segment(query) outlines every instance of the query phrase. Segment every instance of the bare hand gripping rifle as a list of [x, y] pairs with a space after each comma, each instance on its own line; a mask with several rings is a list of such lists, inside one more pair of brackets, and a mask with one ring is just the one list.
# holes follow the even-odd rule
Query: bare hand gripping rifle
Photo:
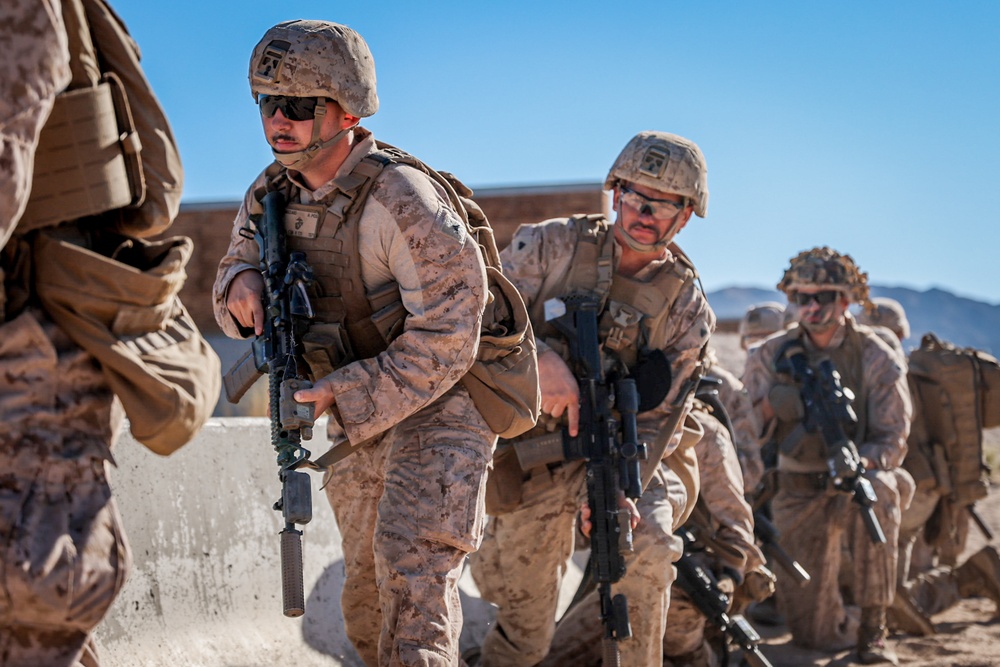
[[774, 370], [780, 373], [789, 374], [798, 385], [805, 411], [804, 428], [811, 433], [820, 432], [827, 449], [829, 472], [835, 488], [851, 494], [854, 502], [859, 506], [862, 518], [873, 543], [887, 543], [882, 528], [872, 508], [877, 499], [870, 481], [864, 477], [865, 470], [855, 445], [846, 434], [844, 424], [857, 424], [857, 417], [850, 404], [854, 396], [852, 391], [843, 387], [838, 373], [829, 359], [822, 359], [814, 370], [809, 364], [801, 341], [791, 339], [777, 352]]
[[[604, 627], [603, 658], [605, 667], [620, 665], [618, 641], [631, 636], [627, 602], [624, 594], [612, 595], [611, 585], [619, 581], [625, 573], [624, 553], [633, 549], [629, 512], [619, 506], [619, 496], [637, 499], [642, 491], [639, 460], [645, 457], [645, 445], [639, 443], [636, 419], [639, 399], [635, 381], [628, 377], [610, 383], [604, 373], [598, 327], [599, 301], [592, 297], [574, 295], [546, 303], [546, 309], [564, 307], [564, 314], [548, 319], [565, 337], [568, 344], [571, 369], [578, 380], [580, 392], [580, 415], [578, 435], [572, 438], [564, 428], [562, 436], [565, 460], [585, 459], [588, 503], [591, 513], [591, 554], [588, 566], [598, 589], [601, 619]], [[620, 420], [615, 417], [613, 410], [617, 410]]]
[[307, 291], [314, 278], [303, 252], [287, 252], [283, 222], [285, 200], [282, 191], [270, 191], [262, 198], [263, 214], [250, 217], [254, 229], [243, 228], [240, 234], [255, 239], [260, 250], [260, 270], [266, 285], [262, 297], [265, 315], [263, 333], [254, 340], [250, 349], [224, 377], [227, 399], [235, 404], [263, 373], [268, 373], [271, 441], [277, 455], [278, 475], [282, 485], [281, 496], [273, 508], [281, 512], [286, 525], [280, 534], [283, 605], [283, 613], [290, 617], [302, 616], [305, 606], [301, 533], [295, 525], [309, 523], [312, 517], [311, 482], [308, 473], [297, 470], [308, 464], [310, 452], [301, 445], [303, 439], [311, 439], [314, 422], [313, 405], [296, 403], [293, 396], [296, 391], [312, 386], [304, 372], [299, 341], [314, 315]]

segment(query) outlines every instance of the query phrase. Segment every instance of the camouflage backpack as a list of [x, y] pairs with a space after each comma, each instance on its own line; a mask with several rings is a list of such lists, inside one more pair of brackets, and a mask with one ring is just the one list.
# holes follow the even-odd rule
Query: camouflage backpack
[[914, 422], [908, 442], [910, 450], [906, 465], [918, 483], [939, 490], [941, 494], [959, 506], [971, 504], [987, 495], [989, 484], [989, 469], [985, 464], [982, 451], [983, 429], [1000, 425], [1000, 363], [989, 354], [970, 348], [959, 348], [929, 333], [924, 336], [919, 347], [910, 353], [908, 378], [914, 406]]

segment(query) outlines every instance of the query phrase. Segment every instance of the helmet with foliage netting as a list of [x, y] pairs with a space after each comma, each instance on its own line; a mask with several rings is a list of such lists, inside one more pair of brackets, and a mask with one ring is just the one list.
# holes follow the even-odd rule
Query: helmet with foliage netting
[[841, 291], [847, 294], [852, 301], [863, 304], [868, 302], [869, 290], [867, 273], [860, 271], [851, 257], [824, 246], [801, 252], [791, 260], [777, 288], [788, 296], [802, 287], [819, 287]]

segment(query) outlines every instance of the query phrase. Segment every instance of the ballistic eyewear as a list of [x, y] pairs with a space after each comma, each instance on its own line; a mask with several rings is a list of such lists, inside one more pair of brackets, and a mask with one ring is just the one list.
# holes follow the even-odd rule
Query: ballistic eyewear
[[807, 306], [811, 301], [815, 301], [818, 305], [823, 306], [830, 304], [839, 298], [841, 292], [834, 290], [827, 290], [814, 293], [795, 292], [792, 296], [792, 302], [799, 306]]
[[284, 117], [291, 121], [304, 121], [314, 119], [318, 98], [314, 97], [297, 97], [273, 95], [260, 95], [259, 100], [260, 113], [267, 118], [273, 117], [276, 111], [280, 109]]
[[619, 189], [622, 203], [638, 211], [640, 215], [645, 214], [658, 219], [670, 219], [677, 215], [685, 206], [684, 202], [650, 198], [624, 186]]

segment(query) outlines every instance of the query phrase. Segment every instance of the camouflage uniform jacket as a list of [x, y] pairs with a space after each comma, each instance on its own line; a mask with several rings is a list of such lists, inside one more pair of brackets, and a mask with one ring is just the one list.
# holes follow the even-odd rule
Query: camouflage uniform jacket
[[[562, 218], [519, 227], [510, 243], [501, 253], [504, 272], [519, 290], [530, 313], [534, 304], [541, 300], [570, 293], [575, 286], [565, 285], [574, 258], [578, 236], [574, 220]], [[696, 281], [692, 280], [685, 283], [677, 297], [668, 316], [659, 318], [664, 330], [654, 335], [665, 342], [662, 348], [670, 364], [672, 381], [669, 393], [657, 407], [638, 415], [639, 441], [654, 442], [661, 428], [670, 417], [672, 403], [685, 383], [695, 370], [701, 351], [715, 327], [715, 316]], [[679, 260], [667, 250], [665, 257], [646, 266], [634, 279], [641, 282], [650, 282], [660, 273], [674, 270]], [[664, 459], [675, 450], [680, 441], [679, 431], [664, 452]], [[562, 286], [557, 293], [542, 293], [544, 284]], [[548, 348], [544, 341], [537, 340], [539, 356]], [[615, 257], [616, 267], [620, 253], [616, 240]], [[538, 332], [541, 324], [533, 321], [533, 325]], [[602, 328], [602, 341], [606, 335]]]
[[56, 95], [66, 87], [70, 80], [69, 55], [65, 28], [62, 24], [59, 3], [52, 0], [5, 0], [0, 15], [0, 40], [5, 56], [0, 64], [0, 249], [5, 245], [26, 205], [30, 188], [35, 146], [40, 129], [49, 115]]
[[[849, 369], [838, 369], [844, 377], [844, 385], [852, 389], [856, 396], [854, 408], [859, 415], [863, 415], [864, 430], [855, 440], [860, 455], [881, 463], [885, 469], [900, 467], [907, 450], [906, 439], [909, 431], [912, 409], [905, 371], [896, 355], [870, 328], [856, 324], [850, 319], [837, 331], [827, 349], [818, 350], [807, 335], [801, 335], [810, 360], [822, 355], [846, 351], [860, 356], [860, 383], [852, 386]], [[776, 420], [764, 421], [761, 405], [772, 387], [783, 380], [773, 369], [775, 354], [786, 340], [801, 333], [794, 329], [768, 339], [749, 357], [743, 379], [762, 428], [769, 429]], [[860, 341], [861, 350], [843, 350], [853, 340]]]
[[[359, 225], [359, 249], [362, 283], [369, 294], [393, 282], [397, 282], [406, 316], [403, 332], [378, 356], [345, 364], [327, 376], [336, 396], [335, 411], [348, 439], [355, 444], [380, 434], [435, 401], [457, 383], [475, 361], [486, 294], [485, 268], [477, 244], [467, 235], [463, 224], [442, 190], [428, 177], [410, 166], [393, 164], [382, 170], [370, 192]], [[238, 234], [247, 222], [254, 191], [265, 183], [265, 174], [261, 174], [248, 191], [234, 222], [229, 250], [221, 261], [213, 293], [216, 320], [227, 335], [241, 338], [239, 326], [226, 307], [227, 288], [236, 274], [247, 269], [258, 270], [258, 243]], [[331, 202], [338, 194], [336, 179], [349, 174], [368, 153], [375, 151], [375, 139], [369, 131], [357, 127], [354, 146], [334, 179], [311, 192], [292, 171], [288, 174], [293, 186], [290, 202], [310, 204]], [[321, 237], [336, 232], [329, 223], [318, 230]]]
[[[697, 403], [691, 413], [704, 429], [704, 435], [695, 447], [701, 481], [698, 505], [707, 510], [709, 526], [701, 526], [700, 529], [707, 528], [712, 536], [719, 565], [731, 570], [733, 580], [739, 583], [745, 573], [761, 565], [765, 561], [755, 543], [752, 511], [745, 498], [742, 476], [734, 445], [726, 427], [706, 409], [697, 407]], [[700, 513], [697, 508], [691, 518], [697, 522]]]
[[756, 489], [763, 475], [764, 467], [761, 457], [760, 429], [746, 388], [738, 378], [720, 365], [714, 363], [706, 375], [722, 381], [718, 387], [719, 399], [726, 409], [732, 423], [736, 452], [742, 472], [745, 492], [750, 493]]

